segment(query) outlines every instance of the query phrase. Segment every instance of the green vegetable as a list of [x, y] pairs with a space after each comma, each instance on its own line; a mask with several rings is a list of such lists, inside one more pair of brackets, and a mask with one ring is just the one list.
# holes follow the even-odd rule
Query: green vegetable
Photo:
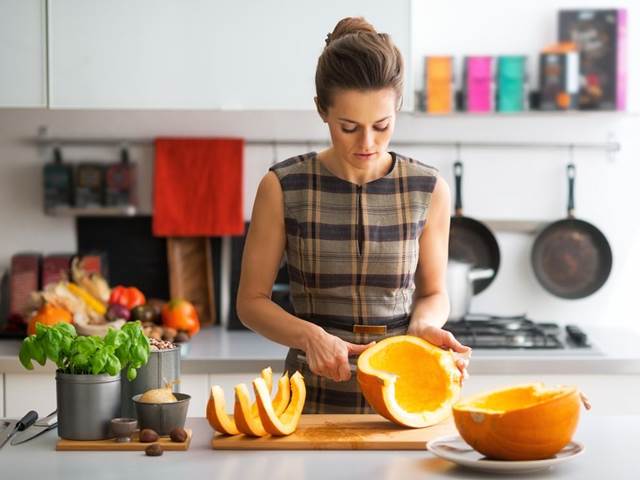
[[56, 364], [63, 373], [80, 374], [104, 374], [115, 375], [126, 368], [128, 380], [136, 379], [137, 369], [147, 363], [150, 349], [148, 339], [144, 335], [139, 321], [126, 323], [121, 330], [110, 329], [104, 337], [94, 336], [78, 336], [73, 326], [67, 323], [59, 323], [52, 326], [48, 326], [38, 323], [36, 327], [36, 334], [24, 339], [19, 354], [20, 363], [27, 369], [33, 369], [33, 360], [43, 366], [48, 358]]

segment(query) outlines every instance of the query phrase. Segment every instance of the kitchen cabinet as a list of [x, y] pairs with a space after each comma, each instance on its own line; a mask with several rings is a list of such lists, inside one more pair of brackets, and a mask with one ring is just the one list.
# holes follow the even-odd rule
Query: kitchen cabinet
[[189, 403], [188, 416], [191, 417], [195, 416], [200, 417], [205, 416], [206, 406], [208, 400], [209, 382], [209, 378], [207, 374], [183, 374], [180, 378], [180, 391], [184, 393], [189, 394], [191, 398]]
[[363, 15], [380, 31], [389, 32], [405, 56], [407, 65], [404, 110], [413, 110], [413, 93], [410, 54], [410, 0], [395, 2], [392, 9], [386, 0], [353, 0], [347, 3], [334, 0], [316, 4], [291, 0], [222, 0], [213, 2], [197, 0], [136, 1], [67, 0], [50, 3], [49, 20], [51, 97], [50, 108], [76, 108], [243, 109], [273, 109], [314, 110], [314, 76], [317, 59], [324, 46], [324, 39], [340, 18], [350, 15]]
[[5, 373], [5, 415], [8, 417], [17, 417], [19, 418], [29, 410], [36, 410], [40, 416], [45, 416], [56, 409], [56, 390], [55, 373], [38, 373], [30, 372], [26, 374], [17, 374]]
[[0, 76], [0, 107], [43, 107], [47, 106], [46, 69], [46, 55], [45, 0], [3, 0], [0, 4]]

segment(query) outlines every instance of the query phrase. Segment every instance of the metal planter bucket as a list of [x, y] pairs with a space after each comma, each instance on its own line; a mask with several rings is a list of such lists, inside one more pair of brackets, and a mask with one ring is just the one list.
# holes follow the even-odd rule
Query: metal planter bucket
[[58, 417], [58, 435], [62, 438], [72, 440], [95, 440], [110, 438], [110, 419], [119, 416], [120, 408], [121, 390], [120, 375], [113, 376], [107, 375], [91, 375], [67, 374], [57, 371], [56, 376], [57, 407]]
[[[147, 364], [138, 369], [136, 378], [131, 382], [126, 378], [126, 374], [122, 374], [122, 401], [121, 416], [131, 418], [138, 418], [136, 409], [132, 397], [145, 392], [150, 389], [162, 388], [166, 383], [170, 383], [180, 379], [180, 347], [171, 349], [154, 351], [150, 352]], [[174, 383], [172, 389], [175, 392], [180, 392], [179, 383]]]

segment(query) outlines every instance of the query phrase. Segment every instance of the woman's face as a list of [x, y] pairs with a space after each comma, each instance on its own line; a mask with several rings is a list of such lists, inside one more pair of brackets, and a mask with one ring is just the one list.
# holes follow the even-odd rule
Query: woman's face
[[366, 91], [352, 90], [339, 90], [333, 94], [333, 103], [326, 112], [319, 113], [329, 127], [334, 151], [340, 160], [346, 161], [354, 168], [361, 169], [369, 167], [381, 159], [385, 159], [388, 146], [394, 130], [396, 114], [397, 98], [395, 91], [390, 88], [387, 89]]

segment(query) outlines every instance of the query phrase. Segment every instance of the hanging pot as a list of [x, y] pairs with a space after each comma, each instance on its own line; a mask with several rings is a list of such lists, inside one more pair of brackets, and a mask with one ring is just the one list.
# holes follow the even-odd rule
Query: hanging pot
[[450, 303], [450, 309], [449, 320], [462, 320], [469, 312], [470, 305], [474, 292], [474, 283], [479, 280], [488, 279], [494, 277], [495, 271], [490, 268], [474, 268], [471, 263], [449, 260], [447, 268], [447, 286]]
[[612, 250], [606, 237], [595, 225], [575, 217], [574, 187], [576, 168], [571, 162], [567, 165], [568, 195], [567, 217], [556, 221], [545, 227], [535, 240], [532, 250], [531, 259], [534, 272], [541, 285], [550, 293], [564, 299], [581, 299], [594, 293], [602, 287], [608, 279], [612, 266]]
[[455, 214], [451, 217], [449, 243], [449, 258], [460, 262], [469, 263], [474, 267], [493, 270], [492, 275], [484, 276], [477, 282], [473, 284], [473, 291], [476, 295], [486, 289], [493, 281], [499, 269], [500, 263], [500, 249], [496, 238], [492, 231], [483, 223], [473, 218], [464, 216], [462, 205], [462, 186], [463, 164], [457, 160], [454, 164], [455, 184]]

